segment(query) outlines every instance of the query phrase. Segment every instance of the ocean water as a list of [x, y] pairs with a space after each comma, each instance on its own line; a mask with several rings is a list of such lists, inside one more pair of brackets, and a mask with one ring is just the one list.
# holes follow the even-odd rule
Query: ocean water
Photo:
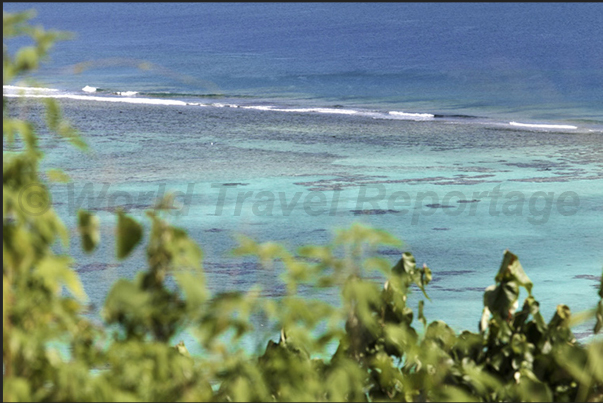
[[[173, 223], [187, 229], [205, 250], [204, 266], [212, 293], [262, 284], [265, 298], [277, 298], [285, 292], [276, 273], [263, 270], [252, 260], [231, 257], [235, 234], [245, 234], [259, 241], [277, 240], [291, 247], [329, 242], [334, 230], [358, 222], [385, 229], [404, 241], [402, 249], [383, 249], [378, 252], [395, 263], [404, 249], [413, 252], [419, 264], [426, 263], [435, 274], [425, 311], [429, 320], [444, 319], [457, 330], [476, 330], [483, 303], [483, 289], [492, 284], [505, 248], [516, 254], [535, 285], [534, 292], [547, 318], [561, 302], [577, 312], [594, 306], [603, 260], [603, 71], [603, 6], [595, 3], [498, 3], [363, 3], [245, 4], [179, 3], [3, 3], [4, 11], [38, 9], [37, 22], [49, 28], [76, 32], [76, 38], [56, 45], [50, 60], [34, 78], [45, 85], [43, 90], [24, 89], [29, 83], [12, 83], [3, 90], [11, 108], [22, 102], [33, 119], [39, 118], [39, 97], [60, 98], [67, 117], [81, 130], [92, 151], [86, 155], [43, 135], [47, 149], [45, 167], [63, 167], [73, 182], [52, 186], [54, 205], [73, 233], [72, 250], [78, 259], [77, 269], [97, 313], [111, 284], [120, 277], [131, 277], [145, 264], [142, 247], [126, 262], [116, 262], [111, 236], [115, 221], [111, 208], [119, 205], [144, 222], [144, 209], [162, 192], [178, 191], [183, 207], [174, 211]], [[100, 215], [105, 243], [91, 256], [80, 253], [74, 214], [80, 206]], [[335, 298], [330, 291], [305, 290], [310, 297]], [[575, 329], [584, 336], [591, 326], [590, 322]]]

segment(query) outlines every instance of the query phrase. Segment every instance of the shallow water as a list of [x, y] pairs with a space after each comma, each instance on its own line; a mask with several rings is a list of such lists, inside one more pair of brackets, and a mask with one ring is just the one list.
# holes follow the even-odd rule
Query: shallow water
[[[178, 190], [185, 207], [172, 217], [174, 223], [185, 228], [204, 248], [208, 283], [212, 292], [249, 289], [256, 282], [264, 286], [266, 298], [282, 295], [277, 273], [264, 272], [250, 259], [234, 259], [227, 254], [236, 244], [232, 236], [240, 232], [261, 241], [276, 240], [294, 249], [301, 244], [328, 242], [334, 229], [361, 222], [385, 229], [404, 241], [403, 250], [383, 249], [380, 253], [395, 263], [402, 250], [412, 251], [419, 264], [425, 262], [435, 274], [425, 309], [428, 320], [444, 319], [457, 330], [476, 330], [482, 307], [482, 290], [492, 283], [506, 247], [519, 256], [546, 317], [551, 317], [558, 302], [568, 304], [574, 312], [592, 307], [597, 301], [596, 288], [603, 264], [603, 130], [601, 50], [592, 43], [603, 36], [599, 22], [603, 9], [599, 4], [414, 4], [350, 5], [344, 8], [334, 4], [291, 5], [147, 4], [100, 4], [35, 3], [44, 26], [79, 32], [79, 39], [59, 44], [50, 64], [37, 76], [49, 89], [36, 93], [16, 87], [3, 87], [10, 105], [24, 101], [32, 118], [39, 118], [37, 97], [59, 97], [68, 118], [81, 130], [92, 151], [87, 155], [47, 137], [45, 167], [62, 167], [72, 178], [71, 185], [52, 185], [53, 203], [73, 233], [72, 251], [78, 258], [77, 268], [91, 301], [99, 309], [111, 284], [120, 277], [132, 277], [144, 264], [144, 249], [137, 249], [132, 259], [117, 263], [110, 239], [114, 229], [113, 207], [122, 206], [138, 219], [159, 193]], [[104, 242], [92, 256], [81, 253], [75, 230], [75, 213], [80, 206], [101, 216]], [[78, 76], [71, 73], [73, 64], [89, 59], [97, 62]], [[4, 10], [27, 9], [28, 4], [4, 3]], [[146, 71], [135, 68], [141, 60], [148, 63]], [[317, 297], [333, 300], [336, 296], [328, 292]], [[575, 329], [583, 334], [591, 324]]]
[[110, 92], [148, 94], [179, 99], [183, 96], [224, 95], [217, 102], [224, 104], [234, 100], [253, 104], [300, 107], [327, 107], [335, 105], [412, 113], [467, 115], [534, 124], [597, 125], [599, 130], [603, 127], [602, 98], [599, 90], [603, 85], [603, 51], [595, 44], [603, 41], [603, 7], [597, 3], [547, 4], [515, 3], [486, 4], [440, 3], [347, 3], [270, 4], [170, 3], [139, 4], [133, 3], [3, 3], [3, 11], [36, 9], [39, 15], [34, 21], [47, 27], [76, 33], [74, 39], [58, 43], [53, 50], [52, 57], [37, 76], [45, 85], [62, 90], [81, 93], [82, 88], [96, 88], [99, 94]]
[[[412, 252], [419, 263], [426, 263], [434, 272], [434, 282], [428, 289], [432, 301], [425, 305], [430, 319], [444, 319], [456, 329], [475, 329], [481, 308], [483, 289], [492, 283], [506, 247], [518, 256], [535, 286], [534, 292], [546, 316], [552, 315], [557, 303], [566, 303], [575, 311], [587, 309], [598, 301], [595, 288], [601, 267], [603, 157], [603, 137], [595, 134], [573, 134], [423, 121], [378, 120], [366, 117], [300, 114], [238, 109], [91, 103], [63, 101], [67, 117], [81, 129], [92, 150], [88, 155], [56, 143], [46, 154], [46, 167], [63, 167], [74, 182], [52, 185], [55, 206], [70, 228], [75, 228], [75, 213], [79, 207], [94, 211], [102, 218], [104, 239], [110, 239], [115, 221], [111, 207], [122, 206], [143, 222], [143, 211], [160, 192], [179, 191], [184, 208], [174, 211], [173, 222], [185, 228], [203, 246], [209, 287], [214, 292], [248, 288], [260, 282], [269, 297], [278, 297], [284, 290], [276, 273], [266, 273], [250, 260], [243, 264], [227, 254], [236, 245], [233, 236], [240, 232], [261, 241], [279, 240], [293, 249], [303, 244], [321, 244], [331, 239], [332, 231], [358, 221], [389, 231], [406, 243], [400, 251], [386, 248], [380, 252], [394, 263], [404, 249]], [[143, 266], [143, 250], [138, 250], [134, 258], [123, 263], [116, 262], [112, 245], [106, 241], [92, 257], [81, 254], [75, 231], [72, 250], [78, 257], [78, 269], [93, 303], [99, 307], [111, 283], [121, 276], [130, 277]]]

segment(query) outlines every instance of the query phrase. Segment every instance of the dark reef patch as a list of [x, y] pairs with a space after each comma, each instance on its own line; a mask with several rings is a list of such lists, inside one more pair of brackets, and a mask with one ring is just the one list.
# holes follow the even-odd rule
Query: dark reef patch
[[432, 204], [427, 204], [426, 207], [437, 209], [438, 208], [452, 208], [455, 206], [447, 205], [443, 205], [439, 203], [436, 203]]
[[211, 228], [203, 231], [205, 232], [216, 233], [225, 231], [225, 229], [215, 228]]
[[579, 274], [581, 275], [577, 275], [573, 276], [573, 279], [581, 279], [592, 280], [598, 282], [602, 281], [601, 280], [601, 276], [592, 275], [586, 274]]
[[[400, 184], [407, 184], [430, 183], [436, 185], [470, 185], [486, 183], [498, 183], [502, 181], [492, 180], [496, 175], [490, 173], [470, 176], [463, 174], [457, 174], [452, 177], [437, 176], [431, 177], [396, 179], [389, 179], [385, 176], [351, 175], [338, 175], [329, 179], [321, 179], [313, 181], [296, 182], [293, 184], [306, 187], [311, 191], [324, 191], [341, 190], [345, 188], [373, 185]], [[492, 172], [490, 169], [485, 169], [483, 172]], [[482, 172], [478, 169], [472, 169], [471, 171]]]
[[76, 266], [75, 270], [79, 273], [102, 271], [111, 268], [115, 268], [120, 266], [119, 264], [97, 263], [90, 263], [88, 264]]
[[518, 179], [509, 179], [509, 181], [520, 182], [532, 182], [539, 183], [560, 182], [568, 182], [576, 180], [599, 180], [601, 179], [599, 175], [595, 176], [582, 177], [578, 175], [573, 175], [569, 176], [545, 177], [538, 177]]
[[395, 214], [400, 212], [396, 210], [386, 209], [388, 210], [378, 209], [367, 209], [363, 210], [349, 210], [355, 215], [376, 215], [391, 214]]

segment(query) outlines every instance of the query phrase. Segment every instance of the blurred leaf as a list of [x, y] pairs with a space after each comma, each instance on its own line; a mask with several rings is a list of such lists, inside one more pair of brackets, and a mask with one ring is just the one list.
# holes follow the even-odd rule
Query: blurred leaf
[[250, 254], [254, 255], [258, 253], [259, 245], [255, 241], [248, 237], [240, 234], [235, 237], [239, 244], [235, 249], [233, 249], [232, 253], [237, 256], [241, 256]]
[[146, 293], [138, 288], [135, 284], [130, 281], [123, 279], [119, 279], [114, 284], [107, 296], [104, 307], [102, 312], [104, 319], [110, 323], [114, 321], [118, 321], [126, 316], [150, 319], [149, 313], [152, 308], [150, 304], [150, 294]]
[[532, 283], [524, 271], [519, 261], [517, 256], [507, 250], [504, 253], [504, 254], [500, 269], [495, 279], [496, 282], [507, 282], [514, 281], [518, 283], [518, 285], [525, 287], [529, 294], [531, 296]]
[[596, 316], [596, 323], [594, 329], [593, 329], [595, 334], [599, 333], [603, 327], [603, 300], [600, 300], [597, 305]]
[[598, 294], [600, 298], [600, 300], [597, 305], [596, 312], [596, 322], [594, 328], [594, 333], [597, 334], [600, 332], [603, 327], [603, 271], [602, 274], [599, 280], [600, 280], [599, 290]]
[[397, 263], [392, 270], [396, 274], [400, 275], [404, 273], [409, 275], [413, 273], [416, 269], [416, 262], [414, 256], [408, 252], [404, 252], [401, 259]]
[[365, 259], [363, 266], [369, 271], [376, 270], [381, 272], [388, 275], [391, 269], [391, 263], [386, 259], [379, 257], [372, 257]]
[[48, 256], [38, 263], [37, 273], [46, 286], [51, 290], [56, 293], [60, 292], [61, 283], [64, 284], [75, 297], [81, 300], [87, 299], [78, 276], [70, 267], [72, 260], [70, 257], [64, 256]]
[[553, 401], [553, 395], [549, 387], [538, 379], [534, 373], [528, 369], [524, 368], [520, 372], [520, 376], [517, 378], [518, 388], [522, 401], [539, 402], [548, 402]]
[[125, 214], [123, 211], [118, 211], [118, 219], [116, 231], [116, 235], [117, 259], [123, 259], [127, 257], [142, 239], [143, 233], [142, 226], [133, 219]]
[[426, 330], [424, 338], [426, 340], [432, 340], [438, 343], [442, 349], [446, 351], [449, 350], [456, 340], [455, 332], [444, 322], [440, 320], [430, 323]]
[[70, 182], [70, 177], [61, 170], [57, 169], [51, 169], [46, 172], [46, 173], [50, 181], [55, 182], [63, 183], [67, 183]]
[[[105, 323], [87, 320], [96, 313], [93, 306], [84, 315], [79, 302], [64, 293], [64, 287], [79, 300], [87, 298], [69, 256], [56, 255], [55, 242], [62, 238], [65, 246], [70, 236], [49, 203], [46, 211], [28, 212], [22, 196], [34, 196], [35, 185], [41, 201], [50, 202], [50, 193], [39, 177], [43, 153], [36, 133], [39, 123], [81, 149], [87, 146], [75, 128], [63, 117], [59, 103], [50, 97], [44, 101], [46, 114], [32, 122], [10, 115], [28, 111], [5, 97], [3, 125], [4, 152], [3, 173], [3, 396], [5, 401], [529, 401], [601, 401], [603, 386], [603, 343], [598, 339], [577, 342], [569, 326], [596, 316], [595, 333], [603, 327], [603, 279], [600, 286], [598, 307], [573, 315], [567, 306], [559, 304], [550, 323], [544, 323], [539, 304], [532, 295], [532, 284], [515, 255], [506, 250], [494, 284], [486, 289], [479, 333], [462, 332], [458, 335], [443, 321], [426, 322], [423, 299], [418, 302], [418, 318], [426, 329], [421, 340], [412, 325], [414, 314], [408, 296], [413, 283], [426, 295], [425, 289], [433, 277], [428, 266], [417, 267], [413, 254], [406, 252], [391, 270], [388, 261], [374, 254], [384, 245], [401, 246], [401, 242], [389, 233], [357, 223], [339, 231], [328, 245], [300, 247], [296, 256], [276, 242], [259, 243], [242, 235], [233, 254], [255, 256], [285, 281], [287, 293], [283, 297], [278, 283], [267, 297], [249, 283], [243, 266], [221, 274], [245, 276], [233, 281], [246, 291], [225, 291], [209, 299], [202, 264], [202, 250], [184, 229], [173, 227], [163, 219], [164, 211], [173, 208], [173, 195], [160, 199], [155, 209], [146, 212], [152, 223], [147, 248], [147, 268], [130, 267], [134, 280], [119, 277], [107, 295], [101, 315]], [[3, 13], [4, 39], [32, 40], [34, 45], [10, 53], [4, 44], [4, 85], [10, 85], [39, 66], [47, 52], [62, 34], [29, 25], [31, 15]], [[143, 237], [143, 226], [119, 210], [115, 235], [117, 258], [130, 256]], [[100, 243], [100, 226], [97, 216], [80, 209], [77, 222], [85, 252], [92, 252]], [[201, 350], [190, 355], [183, 341], [174, 343], [189, 330], [199, 337]], [[111, 58], [107, 64], [158, 68], [145, 62]], [[363, 269], [382, 271], [386, 278], [383, 288], [375, 278], [365, 279]], [[51, 181], [68, 182], [67, 174], [52, 168], [46, 175]], [[248, 345], [269, 341], [263, 356], [254, 355]], [[525, 287], [529, 295], [518, 312], [519, 287]], [[92, 67], [95, 62], [82, 62], [79, 68]]]
[[96, 248], [100, 241], [100, 221], [98, 217], [84, 210], [78, 210], [78, 226], [82, 239], [82, 246], [84, 250], [89, 253], [93, 251]]
[[208, 294], [205, 285], [205, 281], [202, 275], [200, 274], [188, 272], [178, 272], [174, 273], [174, 277], [180, 287], [183, 291], [186, 297], [187, 303], [191, 307], [199, 309], [203, 303], [207, 300]]
[[179, 342], [179, 343], [174, 346], [174, 349], [180, 354], [187, 357], [190, 357], [190, 354], [187, 349], [184, 342], [182, 341]]
[[26, 71], [33, 70], [37, 68], [39, 64], [39, 55], [35, 47], [31, 46], [27, 46], [20, 49], [15, 56], [15, 65], [19, 71]]
[[191, 239], [187, 235], [186, 231], [174, 227], [170, 227], [169, 231], [171, 234], [170, 242], [167, 243], [166, 248], [168, 250], [172, 253], [173, 265], [176, 267], [181, 267], [190, 268], [198, 270], [201, 269], [201, 260], [203, 255], [201, 250], [197, 244]]
[[427, 325], [427, 321], [424, 315], [424, 311], [423, 313], [424, 307], [424, 301], [422, 300], [420, 300], [418, 304], [418, 320], [420, 320], [425, 328]]

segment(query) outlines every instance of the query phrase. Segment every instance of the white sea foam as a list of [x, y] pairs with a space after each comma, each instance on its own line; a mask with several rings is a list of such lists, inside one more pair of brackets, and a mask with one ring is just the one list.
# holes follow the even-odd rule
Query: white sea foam
[[249, 109], [253, 109], [260, 110], [281, 112], [294, 113], [315, 113], [338, 114], [343, 114], [350, 115], [359, 113], [359, 111], [347, 109], [331, 108], [277, 108], [273, 106], [253, 105], [249, 106], [244, 106], [241, 108]]
[[[250, 105], [240, 106], [236, 104], [219, 103], [203, 104], [205, 103], [188, 102], [170, 99], [162, 99], [138, 97], [132, 97], [140, 93], [132, 91], [116, 92], [117, 96], [82, 95], [62, 92], [54, 88], [27, 87], [3, 85], [4, 97], [57, 98], [85, 101], [123, 103], [157, 105], [187, 106], [205, 106], [222, 108], [226, 107], [290, 113], [315, 113], [351, 115], [371, 117], [378, 119], [393, 119], [422, 121], [435, 119], [435, 115], [427, 113], [413, 113], [397, 111], [382, 112], [335, 108], [286, 108], [269, 105]], [[572, 125], [540, 124], [522, 123], [513, 121], [508, 123], [511, 126], [535, 129], [570, 130], [575, 130], [579, 128]], [[82, 91], [90, 93], [97, 92], [97, 87], [85, 86]]]
[[399, 119], [408, 120], [429, 120], [434, 118], [435, 116], [433, 114], [425, 113], [411, 113], [396, 111], [389, 111], [388, 113], [392, 116]]
[[190, 105], [187, 103], [182, 101], [144, 98], [133, 98], [111, 97], [90, 96], [86, 95], [66, 94], [30, 94], [27, 93], [23, 94], [6, 94], [3, 96], [16, 97], [46, 98], [69, 99], [88, 101], [123, 103], [142, 104], [165, 105], [170, 105], [183, 106]]
[[116, 92], [116, 95], [123, 96], [133, 96], [138, 94], [138, 92], [136, 91], [126, 91], [122, 92]]
[[271, 106], [266, 106], [258, 105], [256, 106], [253, 105], [249, 106], [243, 106], [240, 108], [248, 109], [265, 110], [274, 110], [273, 108], [275, 107]]
[[216, 103], [212, 103], [211, 106], [218, 107], [229, 107], [236, 108], [239, 106], [235, 104], [230, 104]]
[[9, 91], [9, 93], [15, 93], [19, 92], [28, 94], [35, 93], [49, 93], [56, 92], [60, 91], [57, 89], [38, 87], [25, 87], [9, 85], [3, 85], [3, 92]]
[[303, 112], [301, 113], [308, 112], [323, 113], [330, 114], [341, 114], [350, 115], [359, 113], [358, 111], [354, 110], [345, 109], [329, 108], [308, 108], [306, 109], [302, 108], [300, 109], [290, 109], [284, 110], [282, 111], [291, 112]]
[[576, 126], [568, 125], [563, 125], [541, 124], [534, 124], [520, 123], [512, 121], [508, 123], [512, 126], [525, 127], [531, 128], [546, 129], [568, 129], [573, 130], [578, 128]]

